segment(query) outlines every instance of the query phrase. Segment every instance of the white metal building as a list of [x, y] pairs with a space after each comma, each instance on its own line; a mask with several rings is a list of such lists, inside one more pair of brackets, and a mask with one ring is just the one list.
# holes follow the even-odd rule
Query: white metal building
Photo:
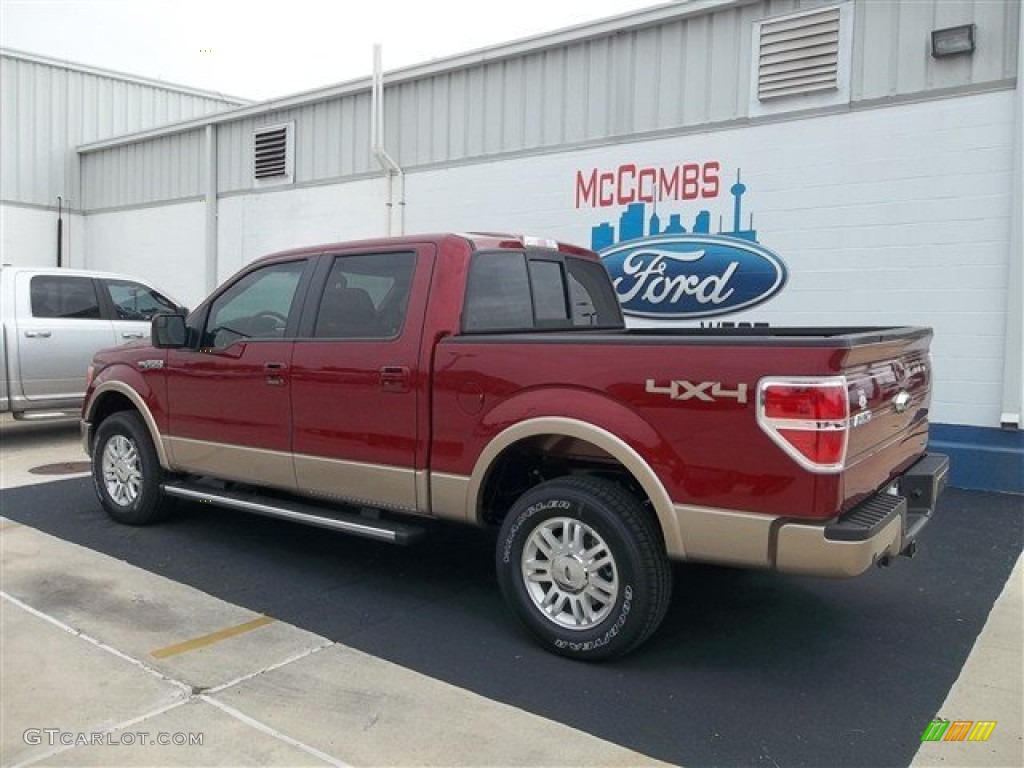
[[630, 238], [677, 232], [723, 234], [761, 244], [785, 261], [789, 281], [771, 300], [723, 319], [779, 325], [906, 324], [934, 326], [933, 443], [954, 455], [954, 482], [959, 486], [1024, 491], [1022, 260], [1022, 29], [1020, 0], [831, 0], [688, 0], [385, 74], [379, 110], [372, 78], [140, 130], [142, 124], [111, 126], [116, 136], [80, 135], [79, 160], [63, 173], [80, 173], [81, 245], [72, 248], [72, 265], [137, 272], [191, 303], [250, 259], [290, 246], [405, 232], [500, 229], [556, 237], [601, 249]]
[[249, 102], [222, 95], [3, 48], [0, 52], [0, 231], [3, 262], [19, 265], [57, 265], [57, 216], [61, 212], [63, 266], [85, 263], [80, 159], [76, 149], [84, 144], [237, 107]]

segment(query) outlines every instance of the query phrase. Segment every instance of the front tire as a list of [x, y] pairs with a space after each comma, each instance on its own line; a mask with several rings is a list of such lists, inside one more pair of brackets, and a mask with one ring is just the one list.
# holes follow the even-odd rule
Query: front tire
[[138, 413], [123, 410], [112, 415], [102, 422], [97, 430], [92, 452], [92, 475], [95, 489], [103, 507], [110, 517], [120, 523], [136, 526], [148, 525], [164, 519], [172, 510], [173, 500], [165, 496], [161, 490], [164, 474], [149, 433]]
[[636, 497], [607, 479], [579, 476], [550, 481], [534, 487], [516, 501], [502, 525], [496, 556], [498, 581], [505, 599], [525, 627], [548, 649], [571, 658], [595, 661], [621, 656], [645, 641], [661, 623], [671, 598], [671, 567], [654, 520]]

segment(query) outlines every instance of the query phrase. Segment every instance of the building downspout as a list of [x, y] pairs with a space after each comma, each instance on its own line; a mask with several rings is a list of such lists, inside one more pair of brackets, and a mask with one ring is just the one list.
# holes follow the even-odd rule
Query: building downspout
[[206, 208], [205, 225], [206, 293], [211, 293], [218, 283], [218, 200], [217, 143], [216, 127], [212, 124], [207, 124], [205, 131], [206, 189], [205, 200]]
[[[1015, 116], [1014, 120], [1010, 242], [1009, 246], [1006, 321], [1004, 344], [1004, 368], [1002, 405], [1000, 423], [1004, 429], [1021, 429], [1024, 409], [1024, 319], [1024, 47], [1018, 44]], [[1018, 41], [1024, 40], [1024, 13], [1020, 13]]]
[[58, 268], [64, 267], [63, 260], [63, 220], [62, 216], [63, 208], [63, 201], [61, 196], [57, 196], [58, 208], [56, 247], [56, 264]]
[[373, 50], [373, 75], [371, 97], [371, 128], [370, 133], [372, 154], [387, 176], [387, 192], [385, 212], [385, 236], [391, 236], [393, 231], [396, 185], [398, 198], [397, 225], [397, 235], [404, 235], [405, 183], [405, 173], [384, 148], [383, 118], [384, 114], [383, 87], [383, 76], [381, 60], [381, 44], [375, 44]]

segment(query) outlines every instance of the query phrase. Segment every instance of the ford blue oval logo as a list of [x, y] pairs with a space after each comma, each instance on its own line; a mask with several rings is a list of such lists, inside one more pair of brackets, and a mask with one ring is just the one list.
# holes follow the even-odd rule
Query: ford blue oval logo
[[777, 255], [758, 244], [726, 236], [698, 235], [670, 235], [630, 241], [603, 251], [601, 257], [613, 280], [616, 292], [625, 314], [638, 317], [673, 319], [701, 318], [732, 313], [755, 306], [769, 299], [782, 289], [787, 279], [786, 267]]

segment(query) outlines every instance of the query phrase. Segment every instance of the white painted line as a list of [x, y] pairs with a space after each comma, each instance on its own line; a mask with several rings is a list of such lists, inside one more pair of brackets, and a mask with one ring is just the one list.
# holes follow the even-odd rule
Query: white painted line
[[287, 744], [302, 750], [336, 768], [352, 768], [354, 767], [305, 743], [286, 735], [255, 719], [250, 717], [228, 705], [222, 703], [205, 694], [198, 696], [198, 698], [214, 706], [245, 724]]
[[215, 694], [234, 686], [269, 672], [274, 671], [294, 662], [302, 659], [319, 652], [334, 645], [334, 642], [324, 638], [321, 645], [305, 650], [295, 655], [254, 672], [248, 673], [240, 677], [203, 691], [204, 694], [209, 695]]
[[[105, 736], [133, 726], [182, 706], [190, 701], [190, 698], [184, 698], [145, 714], [103, 729], [88, 732], [100, 734]], [[80, 745], [72, 744], [59, 746], [47, 752], [11, 766], [10, 768], [26, 768], [73, 749]]]
[[64, 631], [89, 643], [163, 680], [176, 686], [190, 697], [194, 692], [193, 687], [168, 676], [157, 669], [113, 647], [108, 645], [61, 621], [32, 607], [15, 597], [3, 591], [0, 591], [0, 598], [53, 625]]

